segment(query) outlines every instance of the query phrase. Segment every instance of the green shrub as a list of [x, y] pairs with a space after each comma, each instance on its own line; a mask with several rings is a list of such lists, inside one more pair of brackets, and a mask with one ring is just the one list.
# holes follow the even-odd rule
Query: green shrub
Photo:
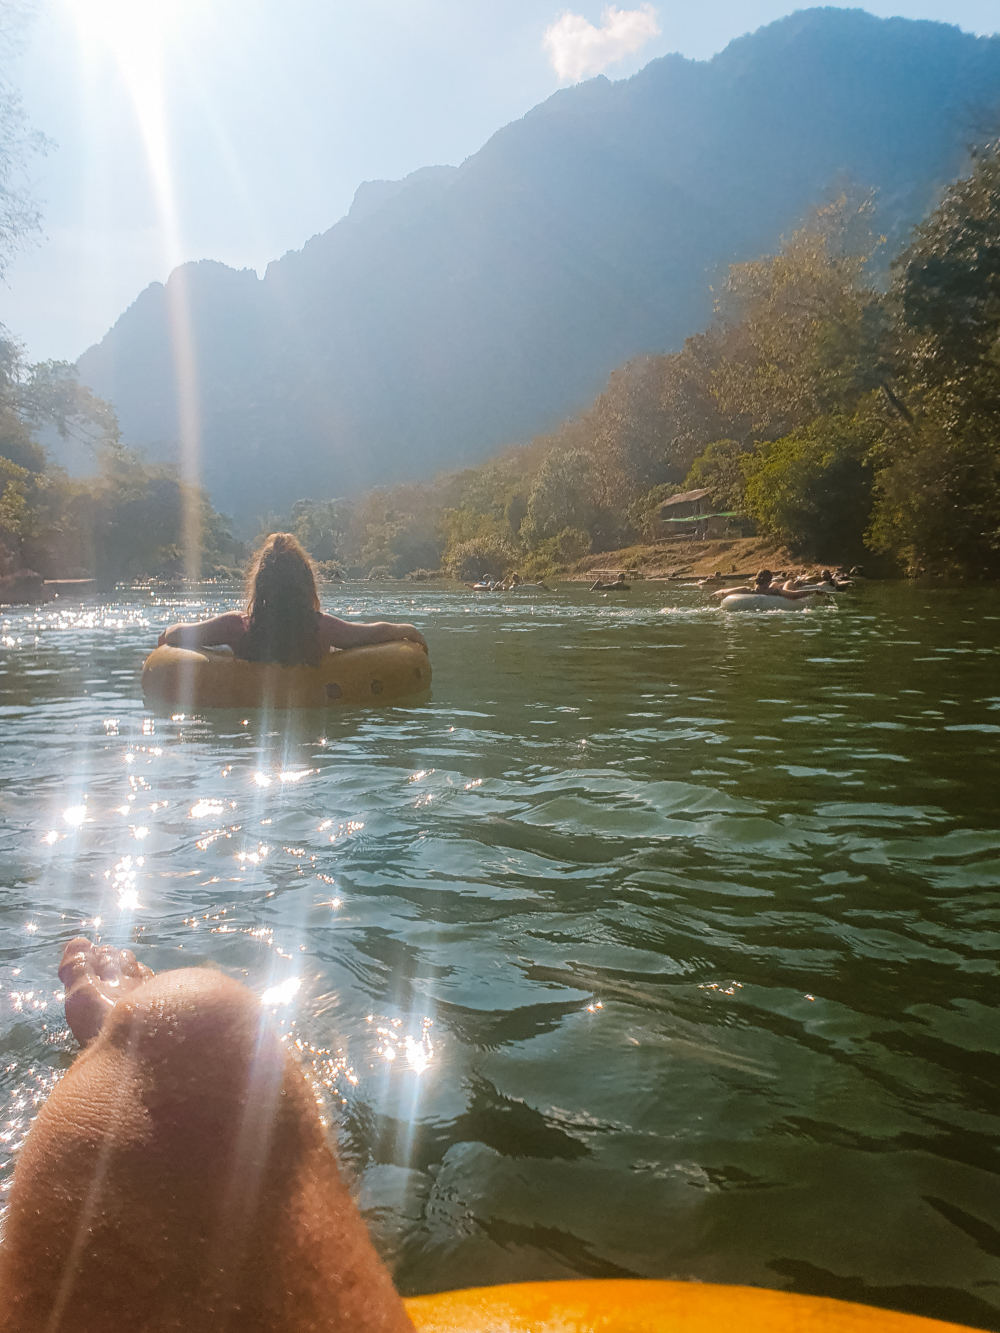
[[870, 454], [880, 437], [880, 425], [872, 413], [850, 417], [838, 415], [819, 418], [809, 426], [745, 456], [742, 463], [746, 484], [745, 508], [761, 533], [771, 535], [786, 544], [795, 554], [830, 563], [855, 563], [865, 552], [865, 534], [872, 514], [874, 471]]
[[449, 552], [448, 563], [453, 575], [463, 582], [502, 578], [506, 572], [517, 564], [518, 555], [511, 545], [496, 537], [477, 537], [456, 546]]

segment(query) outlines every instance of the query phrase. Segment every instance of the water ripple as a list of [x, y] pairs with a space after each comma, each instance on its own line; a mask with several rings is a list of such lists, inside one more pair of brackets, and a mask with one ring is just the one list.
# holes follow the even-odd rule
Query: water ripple
[[234, 606], [233, 591], [212, 587], [181, 597], [128, 589], [103, 602], [56, 604], [0, 616], [0, 704], [7, 760], [0, 771], [2, 1179], [39, 1105], [72, 1058], [55, 971], [60, 943], [79, 930], [137, 948], [154, 968], [211, 962], [256, 988], [316, 1079], [373, 1231], [405, 1291], [537, 1277], [638, 1274], [760, 1284], [851, 1297], [1000, 1329], [997, 968], [1000, 942], [995, 591], [870, 587], [802, 616], [725, 616], [696, 589], [636, 588], [623, 606], [572, 587], [518, 598], [471, 598], [464, 589], [341, 589], [329, 610], [417, 622], [432, 641], [436, 682], [430, 703], [367, 713], [165, 716], [143, 707], [137, 670], [158, 629], [172, 618]]

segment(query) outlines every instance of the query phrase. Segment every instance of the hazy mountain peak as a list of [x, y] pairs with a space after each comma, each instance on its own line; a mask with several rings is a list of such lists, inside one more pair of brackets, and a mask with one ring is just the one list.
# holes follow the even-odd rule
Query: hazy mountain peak
[[422, 167], [399, 180], [373, 180], [362, 182], [355, 193], [352, 204], [346, 216], [349, 221], [356, 223], [368, 217], [390, 199], [412, 186], [432, 181], [443, 182], [451, 180], [459, 169], [445, 164]]
[[[709, 62], [663, 56], [626, 81], [597, 78], [563, 90], [495, 135], [460, 167], [428, 167], [397, 181], [365, 181], [343, 220], [269, 266], [263, 283], [212, 263], [184, 266], [189, 345], [195, 352], [205, 477], [220, 505], [249, 516], [284, 507], [298, 496], [332, 494], [479, 460], [500, 446], [549, 428], [590, 400], [616, 366], [639, 353], [668, 351], [712, 317], [711, 283], [726, 265], [770, 250], [840, 183], [878, 188], [879, 228], [898, 241], [964, 166], [977, 112], [983, 122], [1000, 107], [1000, 38], [974, 38], [946, 24], [874, 17], [860, 10], [812, 9], [791, 15], [730, 44]], [[117, 405], [127, 439], [171, 455], [177, 436], [177, 393], [168, 292], [152, 286], [80, 362], [81, 378]]]

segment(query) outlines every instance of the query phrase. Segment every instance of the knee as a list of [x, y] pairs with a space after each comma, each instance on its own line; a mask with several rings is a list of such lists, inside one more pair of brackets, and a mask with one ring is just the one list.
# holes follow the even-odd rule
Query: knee
[[247, 1125], [247, 1116], [274, 1118], [287, 1085], [295, 1083], [282, 1043], [255, 995], [236, 981], [207, 969], [188, 969], [160, 974], [114, 1007], [96, 1045], [118, 1062], [124, 1062], [146, 1112], [157, 1122], [158, 1132], [184, 1134], [195, 1118], [200, 1142], [205, 1142], [214, 1121], [223, 1134], [236, 1122]]
[[193, 968], [161, 973], [116, 1003], [101, 1032], [101, 1042], [142, 1061], [158, 1062], [178, 1057], [186, 1063], [211, 1058], [229, 1064], [247, 1057], [251, 1050], [276, 1042], [263, 1019], [263, 1012], [254, 995], [246, 987], [224, 975], [208, 969]]

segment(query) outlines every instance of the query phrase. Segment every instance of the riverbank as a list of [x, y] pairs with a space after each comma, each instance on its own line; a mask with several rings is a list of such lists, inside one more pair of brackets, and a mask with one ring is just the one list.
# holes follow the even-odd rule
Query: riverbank
[[593, 580], [598, 573], [636, 570], [646, 579], [672, 579], [693, 576], [704, 577], [719, 571], [723, 574], [745, 574], [765, 567], [793, 574], [813, 572], [817, 567], [817, 561], [803, 561], [774, 540], [761, 537], [701, 541], [677, 539], [635, 545], [619, 550], [588, 555], [559, 578], [573, 581]]

